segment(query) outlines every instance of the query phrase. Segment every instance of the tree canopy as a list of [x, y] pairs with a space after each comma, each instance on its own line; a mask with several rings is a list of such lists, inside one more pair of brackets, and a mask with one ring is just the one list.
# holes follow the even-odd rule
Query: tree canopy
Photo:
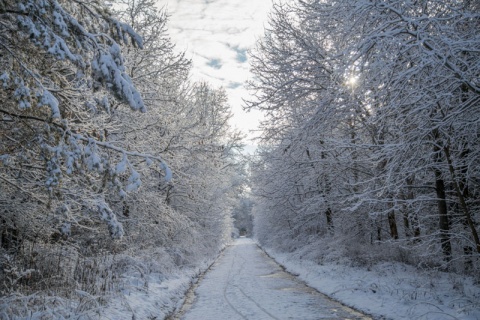
[[480, 252], [478, 192], [479, 170], [478, 140], [480, 41], [478, 25], [480, 17], [476, 3], [468, 1], [308, 1], [275, 4], [265, 35], [252, 53], [252, 68], [255, 78], [250, 84], [254, 98], [247, 102], [247, 107], [265, 110], [267, 117], [263, 124], [262, 148], [258, 155], [254, 171], [254, 191], [259, 197], [255, 213], [257, 234], [262, 243], [287, 250], [298, 247], [302, 243], [319, 242], [319, 257], [346, 248], [346, 256], [363, 263], [384, 259], [423, 264], [431, 263], [438, 266], [471, 272], [472, 261], [477, 261]]
[[[40, 291], [68, 298], [78, 289], [94, 295], [107, 293], [125, 270], [135, 267], [144, 273], [155, 272], [163, 273], [169, 268], [196, 265], [213, 256], [230, 240], [233, 224], [231, 216], [245, 180], [236, 172], [239, 165], [238, 153], [242, 136], [228, 125], [231, 112], [224, 90], [189, 81], [190, 63], [171, 41], [166, 28], [167, 14], [150, 0], [118, 1], [112, 6], [107, 1], [7, 0], [0, 3], [0, 140], [0, 274], [2, 295], [29, 294]], [[27, 314], [10, 314], [21, 318]], [[11, 308], [9, 312], [23, 310]], [[45, 316], [57, 318], [59, 314]]]

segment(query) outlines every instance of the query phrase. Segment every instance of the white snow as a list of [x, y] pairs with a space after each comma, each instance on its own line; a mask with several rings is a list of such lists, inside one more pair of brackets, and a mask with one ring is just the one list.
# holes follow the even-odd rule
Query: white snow
[[128, 184], [126, 187], [126, 191], [129, 192], [135, 191], [139, 189], [141, 185], [140, 174], [132, 168], [131, 169], [131, 174], [128, 180]]
[[127, 167], [129, 164], [127, 156], [124, 154], [121, 161], [117, 164], [115, 168], [115, 172], [114, 173], [118, 175], [123, 173], [126, 171]]
[[[171, 271], [163, 272], [152, 272], [147, 274], [140, 271], [134, 272], [130, 271], [125, 273], [122, 277], [123, 289], [117, 294], [111, 296], [107, 306], [101, 310], [99, 319], [114, 319], [119, 320], [164, 319], [182, 306], [186, 292], [198, 276], [202, 272], [208, 268], [212, 261], [205, 260], [199, 266], [179, 269], [175, 266]], [[158, 260], [159, 264], [165, 263]]]
[[116, 43], [110, 47], [109, 52], [101, 53], [92, 61], [92, 69], [97, 79], [101, 79], [112, 85], [113, 85], [113, 91], [125, 100], [133, 110], [138, 110], [142, 112], [146, 112], [146, 108], [142, 99], [139, 93], [134, 86], [131, 79], [125, 72], [125, 68], [119, 52], [120, 48]]
[[[376, 319], [400, 319], [423, 320], [461, 319], [466, 320], [480, 319], [480, 286], [472, 284], [472, 279], [440, 272], [426, 272], [398, 263], [384, 263], [376, 265], [369, 270], [333, 264], [320, 265], [297, 254], [283, 254], [267, 251], [287, 270], [298, 277], [285, 272], [250, 239], [240, 238], [228, 247], [199, 282], [194, 292], [193, 303], [186, 305], [173, 319], [207, 319], [211, 320], [222, 319], [317, 319], [325, 317], [332, 319], [369, 319], [350, 308], [339, 305], [335, 300], [366, 313]], [[141, 275], [129, 274], [125, 279], [128, 284], [119, 296], [112, 300], [102, 312], [102, 319], [144, 319], [153, 318], [162, 319], [169, 315], [175, 308], [179, 309], [184, 300], [184, 293], [195, 280], [200, 270], [184, 269], [166, 277], [159, 274]], [[325, 294], [334, 300], [327, 299], [317, 291]], [[201, 270], [207, 269], [205, 263]]]
[[348, 266], [332, 263], [321, 265], [302, 257], [302, 253], [292, 254], [283, 254], [266, 250], [272, 256], [290, 272], [296, 274], [310, 286], [333, 298], [357, 309], [377, 317], [385, 317], [389, 319], [432, 320], [449, 320], [453, 319], [474, 320], [480, 319], [480, 284], [474, 284], [474, 280], [465, 276], [436, 271], [423, 271], [401, 263], [380, 263], [368, 269]]
[[160, 169], [164, 171], [165, 173], [165, 180], [166, 182], [170, 182], [172, 179], [172, 175], [173, 175], [171, 170], [168, 166], [164, 161], [161, 161], [160, 164]]
[[1, 76], [0, 74], [0, 81], [4, 82], [3, 83], [3, 88], [7, 88], [9, 80], [9, 74], [8, 72], [4, 72]]
[[100, 155], [98, 153], [96, 141], [90, 138], [89, 140], [89, 144], [85, 147], [84, 151], [86, 156], [85, 160], [87, 167], [90, 171], [98, 170], [100, 172], [104, 171], [103, 170], [102, 159]]
[[144, 319], [162, 319], [169, 315], [178, 305], [182, 303], [182, 299], [185, 293], [191, 285], [191, 279], [196, 275], [191, 269], [187, 272], [183, 274], [173, 275], [166, 279], [161, 274], [152, 274], [148, 275], [143, 278], [144, 282], [142, 284], [136, 283], [139, 279], [132, 275], [130, 279], [125, 279], [126, 281], [130, 280], [129, 285], [116, 297], [112, 301], [107, 308], [103, 310], [100, 319], [115, 319], [119, 320]]
[[[194, 292], [193, 303], [182, 309], [186, 291], [196, 282], [200, 273], [208, 268], [211, 262], [206, 260], [198, 267], [179, 268], [164, 261], [165, 251], [143, 253], [151, 257], [158, 256], [159, 260], [147, 262], [138, 257], [117, 257], [117, 266], [121, 265], [121, 259], [131, 259], [125, 262], [126, 270], [120, 275], [118, 291], [102, 297], [92, 295], [77, 289], [79, 307], [71, 309], [77, 302], [67, 302], [58, 297], [47, 297], [50, 302], [44, 309], [33, 312], [31, 319], [42, 319], [46, 314], [58, 318], [73, 316], [77, 318], [104, 319], [130, 320], [135, 319], [165, 319], [175, 310], [181, 310], [173, 319], [217, 320], [256, 319], [369, 319], [369, 317], [340, 304], [336, 300], [365, 313], [376, 319], [394, 319], [427, 320], [460, 319], [467, 320], [480, 319], [480, 286], [472, 284], [472, 279], [440, 272], [428, 273], [399, 263], [381, 263], [369, 269], [355, 268], [337, 264], [320, 265], [298, 254], [282, 254], [267, 251], [291, 273], [286, 272], [260, 249], [252, 239], [240, 238], [228, 247], [199, 282]], [[98, 305], [93, 309], [81, 310], [82, 304], [89, 302]], [[0, 309], [0, 319], [5, 307], [16, 307], [6, 299]], [[35, 297], [29, 296], [24, 301], [33, 301]]]
[[123, 225], [118, 221], [117, 217], [106, 202], [99, 200], [97, 203], [97, 210], [99, 214], [101, 219], [107, 223], [108, 228], [110, 235], [113, 239], [118, 239], [123, 237], [124, 233]]
[[29, 101], [28, 102], [28, 98], [30, 95], [30, 87], [26, 86], [22, 78], [15, 78], [15, 82], [16, 88], [13, 94], [14, 98], [18, 100], [20, 110], [21, 109], [27, 109], [31, 107], [31, 105]]
[[304, 283], [287, 273], [258, 247], [253, 240], [245, 238], [239, 238], [224, 253], [206, 274], [195, 291], [196, 299], [191, 308], [187, 311], [182, 319], [189, 320], [208, 319], [213, 320], [230, 319], [253, 319], [257, 320], [268, 319], [347, 319], [370, 319], [349, 308], [345, 307], [308, 287]]
[[41, 95], [38, 103], [38, 107], [44, 106], [48, 106], [51, 108], [52, 114], [52, 118], [61, 118], [61, 117], [58, 100], [52, 95], [50, 91], [44, 89], [42, 94]]

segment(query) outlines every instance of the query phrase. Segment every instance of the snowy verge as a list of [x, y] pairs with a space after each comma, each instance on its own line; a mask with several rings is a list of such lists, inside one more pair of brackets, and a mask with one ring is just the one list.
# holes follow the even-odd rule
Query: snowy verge
[[295, 253], [282, 253], [266, 248], [262, 248], [289, 272], [296, 275], [310, 286], [336, 300], [356, 309], [372, 315], [376, 319], [448, 320], [454, 319], [471, 320], [480, 320], [480, 285], [474, 283], [472, 278], [455, 274], [436, 271], [424, 271], [401, 263], [385, 262], [369, 267], [361, 268], [331, 263], [321, 264], [301, 257]]
[[138, 277], [132, 276], [128, 280], [129, 285], [120, 292], [111, 297], [107, 307], [103, 309], [100, 319], [126, 319], [130, 320], [135, 319], [163, 319], [175, 311], [183, 302], [183, 298], [186, 292], [190, 287], [201, 270], [188, 269], [165, 278], [159, 274], [151, 274], [147, 276], [140, 282]]
[[[192, 267], [181, 267], [169, 265], [169, 261], [161, 261], [155, 262], [161, 267], [167, 268], [161, 272], [157, 265], [156, 271], [147, 271], [142, 261], [145, 257], [129, 257], [120, 261], [128, 261], [124, 271], [116, 275], [116, 280], [99, 277], [95, 278], [95, 282], [104, 282], [110, 289], [106, 292], [94, 294], [77, 288], [72, 288], [68, 298], [55, 292], [46, 290], [26, 295], [15, 293], [0, 297], [0, 320], [22, 319], [38, 320], [45, 319], [95, 319], [102, 320], [113, 319], [118, 320], [163, 319], [167, 318], [181, 308], [187, 292], [219, 257], [220, 253], [202, 261], [197, 261]], [[109, 273], [113, 272], [110, 266]]]
[[183, 306], [187, 292], [210, 267], [218, 258], [221, 254], [221, 251], [217, 256], [203, 262], [195, 268], [186, 268], [178, 270], [167, 277], [161, 274], [157, 274], [153, 273], [147, 276], [141, 276], [134, 274], [125, 277], [124, 281], [127, 285], [121, 291], [111, 298], [106, 308], [102, 310], [102, 315], [100, 319], [132, 320], [147, 319], [165, 319], [174, 314]]

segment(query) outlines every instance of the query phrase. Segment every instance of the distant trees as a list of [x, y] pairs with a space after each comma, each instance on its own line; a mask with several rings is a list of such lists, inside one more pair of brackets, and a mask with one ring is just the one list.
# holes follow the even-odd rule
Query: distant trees
[[[0, 3], [0, 138], [0, 231], [1, 237], [0, 274], [2, 294], [23, 291], [47, 289], [67, 295], [71, 286], [83, 285], [80, 289], [95, 294], [109, 289], [104, 285], [100, 288], [95, 277], [108, 274], [112, 281], [118, 277], [99, 268], [108, 268], [109, 263], [97, 263], [98, 256], [115, 264], [111, 254], [130, 256], [161, 250], [162, 256], [158, 264], [194, 264], [217, 252], [230, 239], [232, 224], [231, 213], [237, 200], [236, 191], [244, 182], [238, 180], [236, 154], [241, 145], [241, 136], [229, 127], [230, 110], [224, 90], [211, 88], [208, 84], [188, 82], [190, 63], [181, 53], [175, 52], [166, 30], [166, 14], [156, 8], [154, 0], [120, 1], [109, 9], [104, 1], [7, 1]], [[87, 280], [81, 270], [91, 257], [99, 273], [90, 273]]]
[[256, 211], [257, 235], [266, 244], [279, 245], [277, 241], [281, 234], [288, 235], [289, 240], [282, 239], [282, 248], [293, 248], [306, 241], [330, 242], [334, 238], [347, 246], [347, 254], [356, 259], [366, 259], [358, 254], [378, 245], [398, 247], [396, 258], [393, 251], [380, 251], [384, 258], [400, 259], [400, 251], [406, 249], [409, 254], [401, 259], [417, 263], [447, 264], [456, 268], [469, 268], [480, 252], [479, 231], [478, 149], [479, 73], [479, 12], [470, 2], [446, 1], [409, 2], [399, 1], [339, 1], [326, 3], [312, 0], [289, 5], [281, 4], [275, 6], [265, 37], [253, 53], [252, 69], [257, 78], [250, 85], [255, 97], [248, 106], [266, 111], [265, 132], [262, 137], [265, 146], [258, 156], [254, 177], [260, 204]]

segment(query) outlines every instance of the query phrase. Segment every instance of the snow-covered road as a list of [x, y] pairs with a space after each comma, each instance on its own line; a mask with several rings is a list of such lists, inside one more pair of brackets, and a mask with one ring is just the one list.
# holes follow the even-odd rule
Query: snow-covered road
[[191, 319], [196, 320], [250, 319], [254, 320], [271, 319], [370, 319], [370, 318], [327, 298], [291, 275], [283, 271], [281, 267], [264, 253], [251, 239], [241, 238], [234, 242], [232, 246], [228, 247], [200, 282], [194, 293], [194, 300], [190, 306], [187, 302], [178, 318], [187, 320]]

